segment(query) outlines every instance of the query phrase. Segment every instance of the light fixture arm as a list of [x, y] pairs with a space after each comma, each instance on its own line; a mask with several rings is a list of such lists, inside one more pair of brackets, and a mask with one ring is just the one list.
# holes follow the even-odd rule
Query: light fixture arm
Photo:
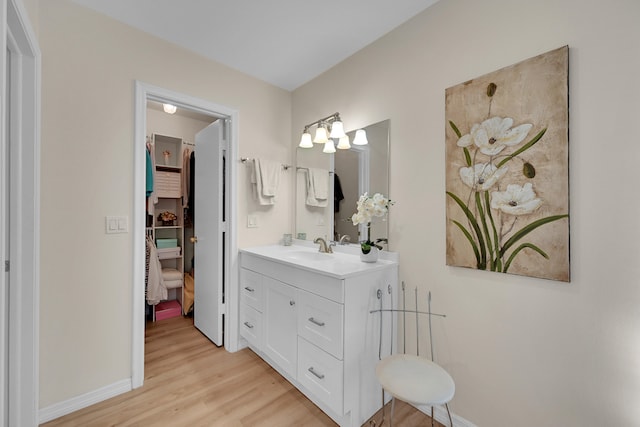
[[319, 125], [323, 123], [329, 123], [335, 121], [340, 121], [340, 118], [339, 111], [321, 119], [315, 121], [309, 124], [304, 126], [304, 130], [307, 131], [310, 127]]

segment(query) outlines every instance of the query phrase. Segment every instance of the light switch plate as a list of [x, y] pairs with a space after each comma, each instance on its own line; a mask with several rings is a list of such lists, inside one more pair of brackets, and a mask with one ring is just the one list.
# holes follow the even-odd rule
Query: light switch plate
[[128, 233], [128, 216], [105, 216], [105, 230], [106, 234]]
[[257, 228], [258, 226], [258, 220], [256, 215], [248, 215], [247, 220], [247, 227], [250, 228]]

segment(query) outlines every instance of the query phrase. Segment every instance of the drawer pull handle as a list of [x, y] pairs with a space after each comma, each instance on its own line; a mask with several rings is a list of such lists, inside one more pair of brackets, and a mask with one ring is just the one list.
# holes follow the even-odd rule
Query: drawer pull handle
[[255, 290], [256, 289], [246, 286], [248, 287], [243, 288], [247, 291], [250, 292], [254, 292]]
[[311, 368], [308, 368], [308, 371], [319, 379], [324, 379], [325, 375], [316, 372], [313, 367], [309, 367]]
[[251, 329], [254, 328], [254, 324], [253, 326], [252, 324], [248, 322], [244, 322], [244, 324], [247, 328]]
[[312, 317], [308, 319], [308, 321], [316, 325], [321, 327], [325, 325], [325, 322], [319, 321]]

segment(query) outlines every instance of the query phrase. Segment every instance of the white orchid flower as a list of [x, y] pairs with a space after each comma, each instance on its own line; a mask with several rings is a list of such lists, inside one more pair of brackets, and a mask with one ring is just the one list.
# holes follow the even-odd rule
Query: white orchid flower
[[531, 183], [527, 183], [523, 186], [512, 184], [508, 185], [506, 191], [502, 192], [497, 191], [492, 192], [491, 205], [492, 209], [498, 209], [505, 213], [512, 215], [523, 215], [530, 214], [541, 206], [542, 200], [538, 198], [533, 190]]
[[508, 171], [508, 166], [504, 165], [498, 169], [494, 164], [485, 163], [480, 163], [470, 167], [462, 167], [459, 172], [462, 180], [466, 185], [473, 189], [480, 191], [486, 191], [493, 187], [498, 180]]
[[479, 124], [473, 125], [469, 134], [464, 135], [458, 140], [457, 145], [461, 147], [467, 147], [474, 143], [484, 155], [495, 156], [508, 146], [516, 145], [522, 142], [532, 128], [532, 124], [523, 124], [511, 129], [513, 122], [512, 118], [491, 117]]
[[357, 203], [357, 212], [352, 215], [351, 219], [354, 225], [370, 223], [374, 217], [384, 217], [388, 212], [388, 206], [392, 204], [392, 202], [379, 193], [374, 194], [373, 196], [369, 196], [366, 191], [359, 199]]

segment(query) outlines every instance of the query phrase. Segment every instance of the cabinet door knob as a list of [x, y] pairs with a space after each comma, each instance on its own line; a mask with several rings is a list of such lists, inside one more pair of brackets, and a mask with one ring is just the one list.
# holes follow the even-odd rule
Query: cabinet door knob
[[290, 300], [290, 306], [294, 306], [295, 305], [295, 301], [294, 300]]
[[197, 243], [198, 239], [197, 236], [192, 236], [194, 237], [190, 237], [191, 244], [192, 243]]

